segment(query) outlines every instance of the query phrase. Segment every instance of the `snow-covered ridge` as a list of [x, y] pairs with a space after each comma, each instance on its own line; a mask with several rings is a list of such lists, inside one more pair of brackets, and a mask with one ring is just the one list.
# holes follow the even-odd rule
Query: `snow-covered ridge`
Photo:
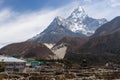
[[72, 22], [76, 23], [80, 22], [78, 23], [83, 23], [81, 21], [87, 17], [87, 14], [86, 14], [84, 9], [80, 6], [78, 8], [74, 9], [74, 10], [71, 14], [67, 19], [68, 20]]

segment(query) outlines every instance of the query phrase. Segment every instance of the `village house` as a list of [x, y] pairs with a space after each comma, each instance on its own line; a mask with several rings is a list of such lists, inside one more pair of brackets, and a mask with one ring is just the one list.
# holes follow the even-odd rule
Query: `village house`
[[23, 60], [12, 57], [0, 56], [0, 71], [3, 72], [13, 73], [14, 72], [26, 72], [26, 62]]

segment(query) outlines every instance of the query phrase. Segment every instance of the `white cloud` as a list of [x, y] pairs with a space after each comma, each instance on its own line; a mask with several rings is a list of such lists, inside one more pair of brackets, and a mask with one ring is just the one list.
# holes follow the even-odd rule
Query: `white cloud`
[[120, 0], [110, 0], [110, 2], [111, 6], [115, 7], [120, 6]]
[[[42, 13], [38, 11], [38, 12], [31, 13], [19, 14], [15, 16], [12, 19], [12, 16], [15, 15], [10, 13], [12, 13], [11, 11], [7, 10], [0, 12], [3, 14], [0, 14], [1, 15], [0, 18], [1, 25], [0, 26], [0, 41], [5, 43], [5, 42], [9, 43], [7, 42], [13, 42], [22, 41], [27, 39], [42, 31], [44, 27], [48, 25], [49, 22], [50, 24], [50, 22], [55, 16], [55, 14], [56, 16], [58, 12], [57, 10], [49, 11], [47, 12], [49, 13], [40, 14]], [[6, 14], [10, 14], [10, 16]]]
[[109, 20], [110, 20], [117, 16], [120, 16], [120, 11], [119, 13], [120, 7], [116, 6], [118, 7], [113, 7], [111, 2], [110, 4], [110, 0], [103, 0], [97, 1], [99, 0], [93, 0], [91, 4], [86, 4], [82, 6], [86, 9], [85, 10], [89, 16], [91, 16], [95, 18], [105, 18]]
[[86, 2], [92, 2], [92, 0], [83, 0]]

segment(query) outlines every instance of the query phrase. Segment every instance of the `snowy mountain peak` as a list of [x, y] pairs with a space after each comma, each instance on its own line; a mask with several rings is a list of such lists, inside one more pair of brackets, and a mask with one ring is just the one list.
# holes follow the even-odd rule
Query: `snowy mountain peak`
[[56, 19], [54, 20], [61, 21], [64, 19], [62, 17], [58, 16], [54, 18]]
[[103, 24], [107, 22], [107, 20], [103, 18], [104, 19], [95, 19], [91, 17], [88, 16], [85, 11], [80, 5], [79, 7], [78, 7], [75, 9], [74, 10], [71, 14], [67, 19], [67, 21], [71, 22], [72, 24], [72, 26], [69, 26], [68, 29], [76, 33], [81, 33], [86, 35], [89, 36], [93, 34], [95, 30]]
[[34, 41], [48, 43], [55, 43], [61, 39], [66, 36], [78, 37], [82, 37], [91, 36], [95, 31], [95, 30], [105, 23], [107, 22], [107, 20], [103, 18], [104, 19], [95, 19], [91, 17], [88, 16], [85, 11], [80, 5], [79, 7], [78, 7], [75, 9], [73, 11], [70, 16], [66, 19], [63, 18], [59, 16], [55, 17], [55, 18], [47, 28], [41, 33], [31, 39], [30, 40], [30, 41]]
[[80, 6], [75, 9], [74, 10], [71, 14], [67, 19], [71, 21], [71, 20], [75, 22], [77, 22], [86, 18], [87, 16], [87, 14], [86, 14], [84, 9]]
[[76, 10], [81, 12], [85, 12], [83, 8], [80, 6], [79, 5], [77, 9], [76, 7]]
[[80, 6], [78, 7], [75, 9], [74, 9], [73, 13], [77, 14], [81, 13], [82, 14], [86, 14], [84, 9]]

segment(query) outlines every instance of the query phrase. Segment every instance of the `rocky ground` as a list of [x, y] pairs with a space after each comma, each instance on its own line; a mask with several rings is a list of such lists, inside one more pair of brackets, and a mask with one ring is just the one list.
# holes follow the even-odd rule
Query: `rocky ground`
[[4, 73], [0, 73], [0, 80], [120, 80], [120, 71], [119, 69], [115, 69], [101, 68], [73, 68], [65, 70], [59, 69], [60, 70], [56, 69], [52, 69], [48, 68], [50, 69], [45, 70], [47, 69], [42, 70], [38, 70], [24, 73], [10, 73], [12, 74], [8, 73], [10, 74]]

